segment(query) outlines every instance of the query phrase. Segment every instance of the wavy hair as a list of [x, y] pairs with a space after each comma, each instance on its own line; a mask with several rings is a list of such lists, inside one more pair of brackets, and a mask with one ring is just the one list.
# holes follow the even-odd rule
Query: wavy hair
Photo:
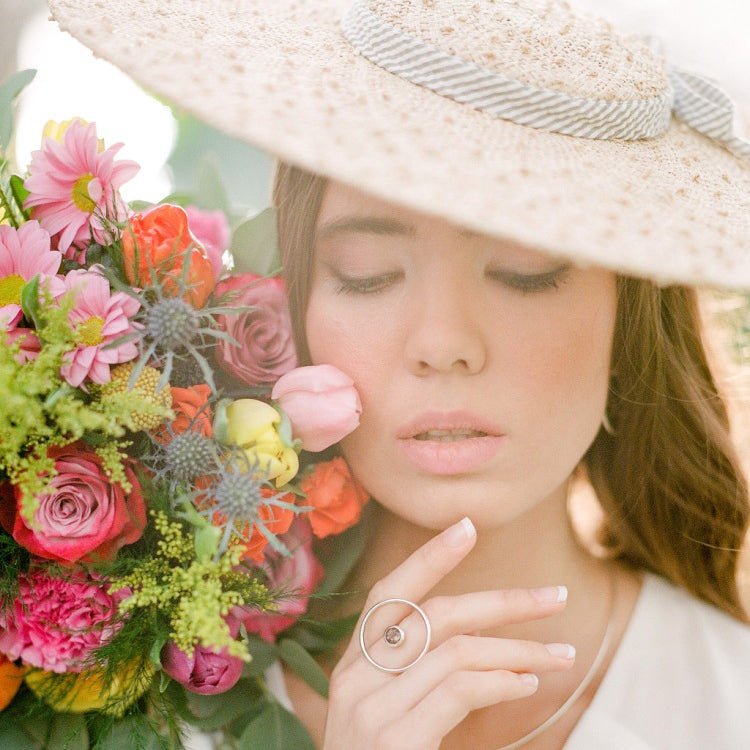
[[[679, 285], [660, 287], [649, 280], [617, 274], [617, 306], [607, 413], [614, 435], [601, 428], [575, 471], [590, 483], [605, 515], [597, 538], [606, 555], [634, 568], [651, 570], [743, 622], [750, 622], [738, 589], [738, 563], [750, 520], [750, 503], [747, 480], [731, 438], [728, 409], [709, 366], [697, 288]], [[274, 176], [272, 199], [277, 212], [278, 238], [287, 285], [292, 324], [300, 365], [312, 363], [305, 336], [305, 320], [312, 271], [314, 231], [327, 182], [326, 178], [280, 160]]]

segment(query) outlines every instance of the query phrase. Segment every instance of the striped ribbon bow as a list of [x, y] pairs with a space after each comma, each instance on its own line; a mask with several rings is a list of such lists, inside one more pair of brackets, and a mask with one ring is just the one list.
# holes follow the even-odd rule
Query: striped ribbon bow
[[[341, 21], [342, 30], [349, 43], [367, 59], [392, 73], [444, 96], [519, 124], [579, 137], [632, 140], [659, 136], [667, 130], [673, 113], [692, 128], [721, 144], [738, 157], [750, 160], [750, 143], [733, 133], [734, 103], [711, 79], [674, 68], [668, 68], [670, 87], [658, 96], [643, 99], [607, 100], [573, 96], [565, 93], [536, 87], [502, 75], [438, 48], [393, 26], [368, 8], [367, 0], [355, 0]], [[647, 40], [653, 48], [656, 39], [648, 36]]]

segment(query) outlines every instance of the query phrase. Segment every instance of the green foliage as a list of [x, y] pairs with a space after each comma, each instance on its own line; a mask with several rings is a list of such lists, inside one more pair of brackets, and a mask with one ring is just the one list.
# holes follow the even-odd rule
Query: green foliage
[[281, 270], [281, 262], [279, 253], [276, 220], [276, 210], [272, 207], [268, 207], [252, 218], [242, 223], [234, 229], [230, 249], [235, 263], [233, 273], [253, 273], [265, 276], [274, 276]]
[[267, 701], [262, 708], [261, 712], [246, 726], [240, 738], [240, 750], [287, 750], [291, 748], [298, 750], [315, 750], [315, 746], [311, 737], [304, 726], [296, 716], [287, 710], [276, 701]]
[[36, 74], [36, 69], [26, 69], [13, 74], [0, 85], [0, 152], [4, 153], [7, 149], [10, 142], [13, 130], [13, 103], [22, 90], [32, 81]]

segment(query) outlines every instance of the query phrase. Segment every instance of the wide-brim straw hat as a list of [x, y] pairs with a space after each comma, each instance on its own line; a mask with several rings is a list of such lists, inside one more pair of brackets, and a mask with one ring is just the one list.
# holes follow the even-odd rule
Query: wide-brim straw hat
[[608, 22], [579, 12], [557, 0], [49, 0], [58, 25], [147, 88], [208, 123], [279, 158], [388, 200], [499, 238], [507, 238], [551, 254], [655, 280], [659, 284], [681, 283], [750, 289], [750, 146], [733, 134], [731, 104], [710, 81], [674, 70], [657, 46], [643, 38], [618, 34]]

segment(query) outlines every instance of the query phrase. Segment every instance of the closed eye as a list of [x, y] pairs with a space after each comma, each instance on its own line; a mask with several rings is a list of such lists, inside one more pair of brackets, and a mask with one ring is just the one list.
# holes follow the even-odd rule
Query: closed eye
[[[545, 290], [559, 287], [567, 278], [571, 265], [567, 264], [552, 271], [539, 274], [524, 274], [497, 269], [487, 271], [488, 276], [515, 290], [525, 293], [540, 292]], [[349, 277], [336, 272], [335, 275], [338, 282], [336, 292], [347, 294], [374, 294], [383, 290], [398, 277], [401, 273], [393, 273], [367, 277]]]

